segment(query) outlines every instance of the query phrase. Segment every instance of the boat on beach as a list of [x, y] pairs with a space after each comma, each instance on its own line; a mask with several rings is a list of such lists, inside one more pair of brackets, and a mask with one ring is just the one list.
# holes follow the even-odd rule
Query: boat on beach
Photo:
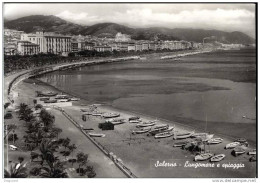
[[45, 103], [57, 103], [57, 100], [55, 99], [51, 100], [47, 100], [43, 102]]
[[92, 137], [105, 137], [105, 134], [91, 133], [87, 133]]
[[165, 138], [170, 137], [174, 135], [174, 132], [161, 132], [163, 133], [159, 133], [155, 135], [155, 139], [161, 138]]
[[234, 142], [227, 144], [225, 147], [225, 149], [232, 149], [241, 144], [239, 143], [241, 142]]
[[256, 155], [256, 149], [252, 149], [254, 150], [248, 152], [248, 155]]
[[257, 159], [256, 155], [254, 155], [248, 160], [251, 162], [255, 162]]
[[209, 140], [208, 139], [207, 144], [217, 144], [222, 143], [223, 139], [221, 138], [214, 138]]
[[190, 132], [184, 133], [174, 133], [174, 139], [173, 137], [174, 140], [181, 139], [185, 139], [191, 137], [194, 133], [194, 131]]
[[139, 124], [136, 125], [137, 128], [144, 127], [153, 126], [157, 123], [150, 121], [148, 122], [143, 122]]
[[164, 127], [168, 128], [170, 126], [167, 124], [162, 124], [160, 125], [156, 125], [155, 124], [154, 129], [166, 128]]
[[122, 120], [114, 121], [110, 122], [115, 125], [117, 125], [122, 124], [128, 122], [124, 119], [120, 119]]
[[151, 129], [151, 127], [147, 127], [149, 128], [142, 128], [135, 130], [132, 131], [132, 134], [140, 134], [149, 132]]
[[237, 156], [245, 153], [247, 148], [248, 147], [246, 147], [243, 145], [239, 146], [236, 146], [231, 153], [232, 155]]
[[129, 121], [134, 120], [139, 120], [141, 118], [138, 116], [134, 116], [132, 117], [131, 118], [130, 116]]
[[238, 138], [234, 141], [236, 142], [245, 143], [247, 143], [247, 140], [244, 138]]
[[165, 129], [166, 131], [169, 127], [170, 126], [167, 126], [159, 128], [154, 128], [150, 131], [148, 135], [152, 135], [152, 136], [157, 134], [160, 133], [165, 132]]
[[52, 97], [57, 95], [59, 93], [53, 92], [47, 92], [45, 93], [40, 91], [36, 91], [36, 96], [39, 97]]
[[218, 162], [224, 159], [225, 158], [225, 154], [219, 154], [214, 156], [209, 160], [212, 162]]
[[209, 159], [214, 156], [212, 153], [205, 153], [197, 155], [196, 155], [194, 159], [194, 161], [204, 161]]
[[115, 118], [120, 116], [120, 114], [118, 113], [104, 113], [103, 116], [105, 118]]
[[129, 120], [129, 123], [139, 123], [143, 121], [140, 119], [136, 119], [134, 120]]
[[79, 101], [81, 99], [79, 98], [70, 98], [69, 101]]

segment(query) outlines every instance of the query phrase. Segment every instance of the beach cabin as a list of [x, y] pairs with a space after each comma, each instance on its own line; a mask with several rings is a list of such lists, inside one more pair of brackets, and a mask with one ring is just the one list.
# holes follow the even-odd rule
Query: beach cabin
[[19, 149], [17, 147], [13, 145], [9, 145], [10, 150], [15, 151]]

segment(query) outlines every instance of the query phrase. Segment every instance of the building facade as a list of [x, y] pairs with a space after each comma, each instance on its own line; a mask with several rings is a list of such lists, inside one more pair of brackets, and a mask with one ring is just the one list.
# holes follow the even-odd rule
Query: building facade
[[28, 41], [18, 41], [17, 46], [17, 50], [18, 54], [23, 55], [32, 55], [39, 54], [40, 50], [40, 46], [36, 44], [32, 43]]

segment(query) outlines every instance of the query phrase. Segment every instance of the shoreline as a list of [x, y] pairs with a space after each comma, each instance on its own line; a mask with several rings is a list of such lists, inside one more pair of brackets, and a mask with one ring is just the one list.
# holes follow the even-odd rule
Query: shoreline
[[[129, 147], [126, 143], [122, 142], [122, 139], [127, 139], [129, 135], [129, 131], [131, 131], [135, 125], [129, 123], [115, 126], [115, 130], [110, 132], [108, 131], [101, 131], [106, 134], [106, 138], [95, 138], [97, 142], [101, 144], [105, 147], [111, 152], [113, 152], [124, 161], [129, 168], [139, 177], [187, 177], [196, 177], [198, 172], [192, 169], [187, 176], [184, 171], [190, 171], [183, 167], [179, 169], [171, 169], [171, 173], [167, 170], [164, 174], [164, 170], [157, 173], [157, 169], [151, 168], [151, 158], [160, 159], [168, 159], [174, 157], [170, 154], [174, 151], [174, 153], [179, 159], [192, 161], [194, 155], [190, 153], [183, 150], [177, 149], [172, 147], [172, 138], [157, 140], [141, 135], [139, 136], [145, 139], [141, 144], [133, 146], [129, 144]], [[102, 132], [97, 128], [97, 122], [99, 122], [103, 120], [96, 117], [90, 117], [91, 119], [86, 123], [81, 120], [81, 112], [78, 110], [81, 108], [85, 108], [83, 104], [87, 105], [92, 103], [90, 103], [84, 99], [78, 102], [74, 102], [77, 104], [69, 107], [64, 107], [65, 111], [71, 116], [73, 116], [76, 121], [85, 126], [92, 127], [98, 132]], [[238, 171], [227, 171], [230, 175], [225, 173], [224, 170], [217, 173], [209, 171], [210, 170], [201, 169], [201, 171], [205, 171], [210, 175], [202, 173], [201, 177], [210, 177], [214, 178], [223, 176], [224, 177], [244, 177], [245, 168]], [[123, 117], [127, 118], [138, 113], [133, 111], [126, 111], [119, 109], [113, 107], [108, 105], [103, 105], [99, 107], [102, 111], [111, 112], [115, 112], [119, 111]], [[18, 84], [21, 85], [29, 85], [32, 87], [28, 87], [28, 91], [25, 92], [25, 96], [30, 96], [30, 93], [35, 93], [35, 88], [37, 88], [37, 84], [35, 85], [23, 81]], [[245, 158], [249, 156], [245, 154], [236, 158], [232, 157], [229, 153], [227, 156], [227, 161], [238, 161], [245, 162]], [[212, 147], [212, 150], [219, 152], [219, 148], [223, 150], [223, 145], [233, 141], [230, 139], [225, 137], [223, 142], [219, 145]], [[40, 86], [49, 90], [55, 89], [61, 92], [62, 90], [56, 88], [56, 87], [46, 83], [40, 80]], [[180, 124], [176, 124], [176, 127], [181, 128], [185, 131], [189, 130], [194, 127], [186, 125]], [[155, 117], [144, 114], [141, 114], [141, 115], [147, 122]], [[148, 157], [140, 159], [143, 153], [147, 153]], [[167, 123], [168, 120], [161, 119], [160, 122]], [[244, 163], [250, 167], [249, 162]], [[254, 176], [252, 172], [249, 177]], [[18, 87], [13, 89], [15, 90], [20, 89]], [[173, 174], [175, 173], [180, 173], [179, 175]], [[62, 91], [70, 95], [72, 94]], [[223, 135], [215, 135], [221, 137]], [[155, 143], [158, 145], [154, 147]], [[178, 161], [175, 158], [174, 161]]]

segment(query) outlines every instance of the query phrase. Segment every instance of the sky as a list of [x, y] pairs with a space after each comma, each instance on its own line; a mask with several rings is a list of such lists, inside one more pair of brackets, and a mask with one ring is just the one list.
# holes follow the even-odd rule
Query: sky
[[92, 25], [97, 23], [112, 22], [126, 25], [132, 27], [153, 27], [157, 26], [171, 28], [187, 28], [214, 29], [231, 32], [234, 31], [240, 31], [245, 33], [252, 37], [255, 37], [255, 4], [175, 4], [171, 3], [165, 4], [128, 4], [124, 3], [118, 4], [85, 4], [67, 4], [65, 3], [49, 4], [11, 3], [4, 3], [3, 17], [9, 20], [31, 15], [54, 15], [71, 22], [83, 25]]

